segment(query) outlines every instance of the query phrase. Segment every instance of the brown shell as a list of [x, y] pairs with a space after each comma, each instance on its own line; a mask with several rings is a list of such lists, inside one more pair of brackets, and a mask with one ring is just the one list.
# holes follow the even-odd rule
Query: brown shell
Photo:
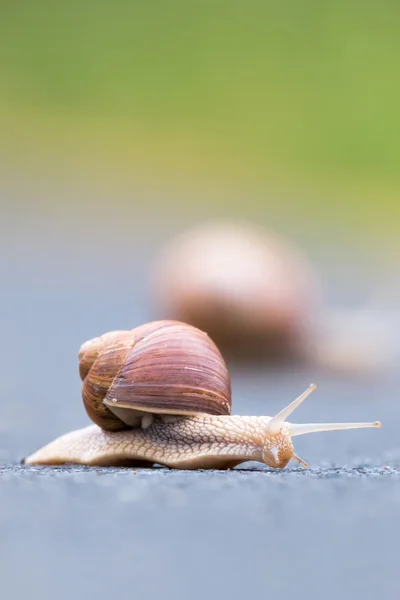
[[294, 354], [302, 354], [310, 339], [310, 333], [319, 305], [319, 285], [311, 265], [301, 249], [290, 240], [274, 232], [268, 232], [250, 223], [221, 220], [216, 220], [196, 226], [179, 235], [165, 246], [154, 264], [152, 274], [153, 295], [162, 311], [168, 318], [180, 320], [206, 331], [226, 356], [264, 360], [289, 358]]
[[101, 427], [108, 430], [117, 430], [127, 428], [127, 424], [120, 420], [106, 405], [118, 409], [131, 409], [133, 413], [181, 414], [186, 415], [201, 413], [216, 415], [231, 414], [231, 386], [229, 374], [223, 358], [216, 346], [206, 333], [190, 325], [176, 321], [155, 321], [130, 330], [110, 332], [83, 345], [79, 354], [80, 363], [79, 370], [83, 382], [82, 395], [85, 408], [90, 418]]

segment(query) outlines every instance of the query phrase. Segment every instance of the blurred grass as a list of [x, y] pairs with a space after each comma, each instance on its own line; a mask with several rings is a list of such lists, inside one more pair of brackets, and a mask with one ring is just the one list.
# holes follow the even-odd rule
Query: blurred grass
[[[320, 3], [314, 0], [272, 2], [268, 0], [185, 2], [181, 0], [139, 2], [71, 1], [67, 3], [21, 0], [1, 3], [0, 34], [0, 147], [6, 159], [20, 164], [23, 160], [75, 161], [77, 169], [97, 168], [100, 175], [102, 163], [128, 176], [133, 168], [174, 172], [177, 178], [194, 175], [200, 179], [209, 177], [232, 183], [239, 180], [264, 188], [281, 186], [307, 192], [314, 188], [332, 194], [345, 210], [351, 209], [389, 226], [400, 217], [400, 129], [399, 26], [400, 6], [396, 1]], [[308, 209], [316, 208], [311, 200]]]

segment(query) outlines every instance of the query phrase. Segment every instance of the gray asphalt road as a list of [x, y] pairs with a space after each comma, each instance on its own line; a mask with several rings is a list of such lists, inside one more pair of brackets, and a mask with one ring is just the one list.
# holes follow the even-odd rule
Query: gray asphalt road
[[2, 534], [1, 588], [5, 598], [65, 599], [94, 597], [102, 599], [128, 595], [135, 598], [240, 598], [253, 596], [288, 598], [294, 596], [301, 598], [398, 598], [398, 534], [400, 479], [398, 469], [344, 469], [337, 467], [302, 472], [298, 469], [277, 473], [258, 471], [191, 473], [156, 471], [63, 470], [7, 468], [1, 472], [1, 510], [0, 522]]
[[[67, 468], [31, 468], [8, 464], [0, 469], [0, 579], [5, 598], [64, 599], [94, 597], [101, 600], [126, 594], [139, 598], [241, 598], [249, 596], [315, 598], [396, 599], [399, 592], [398, 557], [400, 502], [400, 455], [398, 451], [396, 424], [399, 414], [393, 382], [370, 384], [368, 395], [362, 384], [325, 382], [312, 400], [299, 411], [299, 421], [345, 418], [382, 418], [383, 429], [318, 434], [296, 438], [296, 451], [310, 463], [308, 471], [294, 466], [280, 472], [271, 471], [253, 463], [229, 472], [181, 472], [162, 469], [146, 470]], [[39, 433], [4, 435], [10, 460], [23, 457], [22, 449], [33, 451], [39, 441], [48, 441], [58, 430], [46, 419]], [[239, 404], [260, 415], [265, 403], [263, 388], [264, 376], [253, 376], [252, 402], [244, 396]], [[276, 408], [291, 394], [277, 380], [271, 388], [271, 405]], [[236, 388], [242, 393], [243, 380], [238, 376]], [[348, 387], [353, 389], [347, 398], [343, 393]]]
[[[55, 213], [51, 224], [39, 216], [24, 219], [17, 210], [1, 222], [0, 264], [3, 274], [0, 319], [2, 341], [0, 352], [0, 597], [5, 599], [60, 600], [88, 598], [103, 600], [116, 597], [181, 599], [228, 598], [288, 598], [336, 600], [340, 598], [393, 600], [399, 598], [400, 468], [398, 373], [387, 373], [379, 378], [346, 378], [313, 369], [252, 370], [232, 368], [234, 412], [244, 414], [274, 414], [315, 380], [319, 389], [295, 414], [296, 422], [382, 420], [383, 429], [337, 432], [295, 438], [296, 452], [311, 465], [306, 472], [294, 464], [281, 473], [253, 464], [228, 472], [177, 472], [164, 470], [42, 469], [19, 467], [19, 460], [59, 434], [88, 424], [80, 401], [80, 384], [77, 372], [77, 351], [82, 341], [111, 329], [133, 327], [153, 317], [145, 291], [145, 260], [151, 241], [141, 247], [143, 225], [136, 223], [108, 245], [110, 225], [93, 227], [85, 220], [67, 222]], [[331, 277], [347, 281], [340, 293], [350, 301], [356, 297], [360, 286], [340, 265]], [[134, 258], [130, 278], [121, 257], [129, 252]]]

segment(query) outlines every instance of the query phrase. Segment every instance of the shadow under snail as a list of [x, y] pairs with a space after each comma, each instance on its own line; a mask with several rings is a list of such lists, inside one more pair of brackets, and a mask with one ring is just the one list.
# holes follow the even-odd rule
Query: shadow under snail
[[382, 426], [379, 422], [362, 423], [294, 424], [285, 421], [316, 387], [312, 384], [304, 393], [273, 417], [265, 416], [231, 416], [231, 385], [229, 373], [221, 353], [207, 334], [192, 326], [178, 321], [155, 321], [128, 331], [114, 331], [84, 343], [79, 351], [79, 370], [82, 381], [82, 397], [87, 414], [95, 424], [59, 437], [24, 460], [26, 465], [43, 464], [52, 465], [74, 463], [89, 465], [128, 465], [157, 464], [180, 469], [228, 469], [246, 461], [258, 461], [274, 468], [284, 468], [292, 458], [306, 468], [307, 464], [294, 453], [292, 438], [297, 435], [322, 431]]

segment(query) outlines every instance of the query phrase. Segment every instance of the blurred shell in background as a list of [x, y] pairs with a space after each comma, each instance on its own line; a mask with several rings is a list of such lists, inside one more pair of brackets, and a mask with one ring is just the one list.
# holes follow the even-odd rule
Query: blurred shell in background
[[319, 305], [318, 283], [308, 260], [294, 244], [278, 234], [265, 232], [260, 228], [250, 224], [223, 221], [207, 223], [188, 231], [174, 239], [163, 249], [154, 266], [153, 277], [153, 288], [158, 310], [163, 317], [184, 321], [205, 330], [225, 353], [236, 356], [279, 358], [288, 357], [299, 352], [299, 348], [309, 335], [310, 324]]
[[267, 232], [255, 225], [239, 222], [213, 221], [196, 227], [178, 236], [163, 248], [151, 269], [152, 289], [156, 310], [155, 318], [180, 320], [206, 331], [228, 359], [290, 363], [297, 362], [310, 364], [315, 368], [354, 375], [374, 375], [384, 370], [400, 356], [399, 343], [393, 332], [400, 320], [366, 302], [362, 307], [349, 309], [327, 307], [321, 298], [318, 278], [306, 256], [293, 242], [274, 232]]

